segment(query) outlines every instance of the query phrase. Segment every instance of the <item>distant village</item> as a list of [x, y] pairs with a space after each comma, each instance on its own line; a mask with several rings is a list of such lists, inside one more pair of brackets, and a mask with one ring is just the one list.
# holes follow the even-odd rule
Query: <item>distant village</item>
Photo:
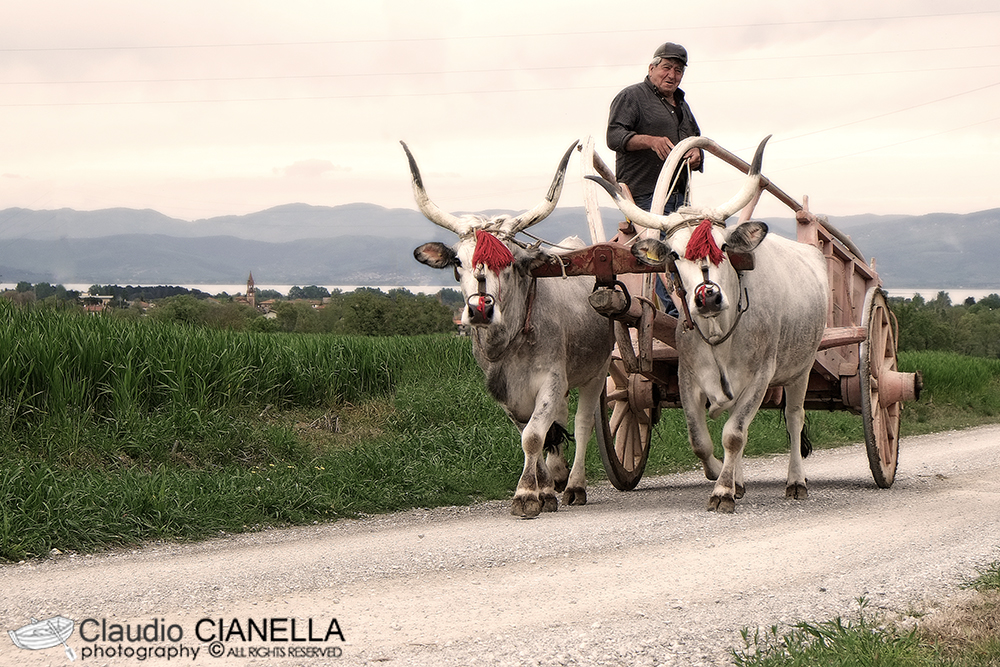
[[265, 314], [271, 313], [276, 302], [283, 300], [307, 302], [314, 308], [322, 308], [325, 303], [329, 303], [330, 293], [326, 288], [314, 286], [296, 287], [286, 297], [275, 290], [260, 291], [256, 289], [252, 273], [249, 273], [246, 292], [233, 295], [223, 293], [212, 295], [200, 290], [176, 286], [143, 286], [93, 285], [88, 292], [67, 289], [61, 284], [19, 282], [14, 289], [0, 291], [0, 297], [18, 304], [23, 304], [48, 300], [78, 302], [85, 312], [95, 314], [109, 311], [115, 308], [138, 308], [144, 310], [155, 306], [156, 301], [176, 296], [187, 295], [197, 299], [218, 302], [232, 302], [245, 304]]
[[394, 289], [386, 293], [374, 288], [360, 288], [348, 293], [313, 285], [303, 287], [293, 286], [285, 296], [274, 289], [259, 290], [250, 272], [245, 292], [232, 295], [225, 292], [213, 295], [199, 290], [176, 286], [140, 286], [92, 285], [86, 293], [43, 282], [34, 284], [24, 281], [0, 293], [0, 298], [19, 306], [47, 308], [127, 319], [145, 318], [225, 329], [265, 332], [335, 333], [369, 335], [416, 335], [430, 333], [461, 333], [460, 315], [463, 299], [457, 290], [443, 289], [437, 295], [414, 294], [404, 289]]

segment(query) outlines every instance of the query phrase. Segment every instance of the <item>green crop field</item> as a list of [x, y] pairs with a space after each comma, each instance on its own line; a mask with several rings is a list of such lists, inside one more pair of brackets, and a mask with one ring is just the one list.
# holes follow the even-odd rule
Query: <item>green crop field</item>
[[[458, 504], [511, 497], [523, 462], [517, 431], [486, 392], [468, 340], [452, 336], [378, 337], [230, 332], [147, 320], [131, 321], [0, 304], [0, 559], [15, 561], [61, 551], [88, 551], [158, 539], [186, 539], [414, 507]], [[903, 436], [994, 421], [1000, 413], [1000, 361], [940, 352], [901, 353], [901, 370], [923, 369], [926, 388], [921, 400], [905, 408]], [[694, 467], [681, 412], [666, 410], [656, 430], [646, 475]], [[863, 440], [860, 418], [849, 413], [811, 413], [808, 421], [813, 441], [819, 447]], [[786, 451], [786, 436], [777, 411], [762, 411], [751, 428], [749, 454]], [[595, 447], [588, 454], [588, 476], [595, 481], [605, 476]]]

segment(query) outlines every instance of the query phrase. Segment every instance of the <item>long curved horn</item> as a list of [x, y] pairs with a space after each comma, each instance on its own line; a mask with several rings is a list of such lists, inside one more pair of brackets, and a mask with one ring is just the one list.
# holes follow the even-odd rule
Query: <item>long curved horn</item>
[[461, 236], [469, 232], [470, 225], [457, 216], [445, 212], [431, 201], [425, 190], [420, 173], [414, 158], [405, 142], [400, 141], [408, 160], [415, 200], [421, 213], [432, 222]]
[[[666, 231], [675, 225], [687, 221], [707, 218], [714, 221], [723, 222], [734, 213], [740, 210], [753, 198], [759, 186], [760, 172], [764, 147], [772, 135], [768, 135], [758, 146], [747, 177], [740, 191], [726, 203], [717, 208], [701, 207], [685, 208], [665, 216], [651, 213], [640, 208], [620, 194], [614, 186], [600, 177], [586, 176], [601, 185], [611, 194], [619, 208], [632, 222], [644, 227]], [[678, 165], [684, 153], [692, 148], [715, 143], [701, 137], [691, 137], [678, 143], [672, 151], [661, 173], [661, 179]]]
[[667, 159], [662, 167], [655, 186], [652, 201], [666, 203], [666, 190], [689, 150], [693, 148], [710, 148], [715, 142], [704, 136], [692, 136], [684, 139], [677, 143], [668, 155]]
[[665, 230], [680, 222], [686, 220], [689, 216], [675, 212], [668, 215], [661, 215], [653, 214], [639, 207], [629, 199], [623, 196], [616, 186], [600, 176], [592, 175], [587, 175], [586, 178], [595, 182], [603, 187], [612, 197], [618, 207], [626, 216], [632, 222], [646, 228]]
[[504, 226], [505, 230], [512, 235], [517, 233], [539, 222], [552, 213], [560, 197], [569, 160], [579, 141], [574, 141], [562, 158], [560, 162], [548, 192], [544, 200], [532, 209], [509, 220]]
[[756, 194], [759, 188], [761, 174], [762, 158], [765, 146], [772, 135], [767, 135], [758, 145], [747, 176], [740, 191], [727, 202], [718, 208], [711, 209], [706, 217], [722, 222], [748, 204]]

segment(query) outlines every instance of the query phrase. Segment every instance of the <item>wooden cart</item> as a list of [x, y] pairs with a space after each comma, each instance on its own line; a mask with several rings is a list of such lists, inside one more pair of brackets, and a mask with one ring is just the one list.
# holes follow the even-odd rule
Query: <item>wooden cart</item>
[[[805, 407], [812, 410], [846, 410], [862, 415], [869, 467], [878, 486], [886, 489], [893, 483], [897, 466], [899, 430], [903, 402], [917, 399], [923, 382], [919, 373], [900, 373], [897, 366], [897, 322], [889, 308], [877, 272], [848, 237], [836, 230], [825, 218], [809, 212], [807, 198], [801, 204], [762, 177], [758, 193], [741, 213], [741, 220], [749, 219], [763, 191], [769, 192], [793, 211], [797, 222], [797, 241], [817, 246], [827, 259], [830, 295], [826, 327], [810, 377]], [[627, 245], [646, 232], [623, 221], [615, 237], [606, 241], [595, 189], [585, 180], [585, 201], [593, 244], [536, 270], [535, 276], [592, 275], [597, 279], [590, 303], [614, 323], [616, 342], [605, 393], [605, 409], [600, 410], [597, 438], [604, 466], [612, 485], [621, 490], [632, 490], [640, 481], [648, 458], [652, 431], [663, 408], [681, 408], [677, 377], [678, 357], [673, 341], [678, 319], [656, 308], [652, 297], [654, 281], [667, 279], [635, 259]], [[594, 141], [589, 138], [581, 148], [584, 175], [596, 174], [614, 183], [614, 174], [594, 151]], [[746, 174], [750, 165], [708, 139], [703, 149]], [[771, 387], [761, 407], [774, 409], [781, 405], [782, 387]]]

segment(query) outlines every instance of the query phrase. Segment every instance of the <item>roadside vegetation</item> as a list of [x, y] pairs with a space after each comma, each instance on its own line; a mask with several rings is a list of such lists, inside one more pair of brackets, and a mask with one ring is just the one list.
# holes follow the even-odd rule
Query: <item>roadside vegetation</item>
[[981, 570], [979, 576], [965, 584], [976, 593], [957, 606], [917, 619], [892, 618], [869, 609], [866, 598], [859, 598], [857, 615], [847, 618], [839, 617], [823, 622], [799, 622], [785, 632], [774, 625], [767, 629], [744, 629], [742, 633], [744, 646], [733, 651], [734, 665], [742, 667], [1000, 667], [1000, 561], [995, 561]]
[[[190, 294], [167, 296], [143, 315], [130, 306], [94, 317], [68, 301], [0, 298], [0, 563], [42, 557], [55, 552], [86, 552], [156, 540], [183, 540], [411, 508], [511, 498], [523, 462], [516, 430], [485, 390], [467, 338], [446, 334], [399, 335], [421, 331], [420, 326], [385, 328], [390, 320], [419, 322], [439, 305], [452, 314], [441, 298], [411, 302], [413, 310], [379, 311], [375, 306], [393, 297], [368, 290], [352, 306], [345, 294], [340, 322], [351, 308], [372, 327], [369, 335], [312, 332], [289, 317], [276, 329], [226, 325], [189, 316]], [[1000, 421], [1000, 358], [985, 341], [975, 357], [953, 349], [971, 339], [957, 334], [967, 329], [1000, 340], [992, 328], [1000, 314], [999, 302], [953, 305], [893, 299], [900, 322], [900, 370], [924, 372], [925, 388], [920, 401], [905, 406], [903, 436]], [[901, 630], [874, 618], [861, 603], [858, 618], [796, 626], [789, 635], [755, 631], [741, 659], [745, 665], [996, 665], [997, 568], [982, 576], [982, 606], [971, 611], [974, 626], [992, 622], [994, 643]], [[947, 662], [822, 661], [764, 662], [781, 654], [839, 640], [841, 634], [915, 645]], [[654, 435], [647, 475], [696, 468], [680, 410], [665, 410]], [[809, 429], [819, 447], [863, 441], [861, 418], [842, 412], [810, 412]], [[786, 435], [777, 410], [764, 410], [753, 423], [748, 454], [786, 451]], [[596, 446], [588, 451], [588, 477], [605, 477]], [[209, 308], [234, 306], [217, 298]]]

